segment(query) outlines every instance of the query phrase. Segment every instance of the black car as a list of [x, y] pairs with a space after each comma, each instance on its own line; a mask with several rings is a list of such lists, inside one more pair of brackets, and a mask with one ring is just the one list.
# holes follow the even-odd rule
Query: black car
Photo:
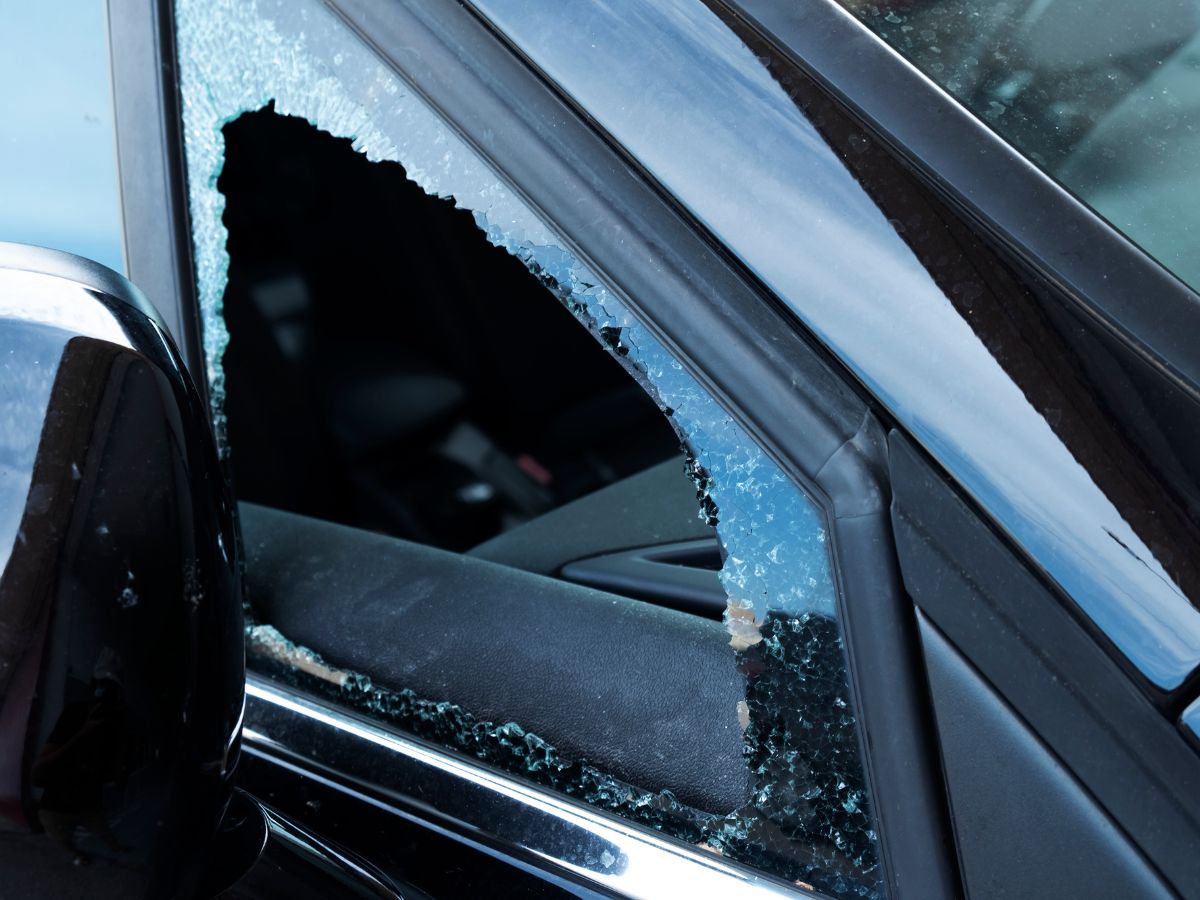
[[[1189, 0], [879, 0], [561, 0], [108, 0], [106, 109], [117, 149], [111, 185], [79, 180], [81, 217], [95, 185], [99, 244], [0, 220], [0, 462], [0, 897], [477, 896], [1200, 897], [1200, 254], [1200, 10]], [[9, 181], [36, 184], [37, 153], [11, 154]], [[40, 194], [12, 188], [13, 209], [39, 209]], [[68, 147], [82, 159], [106, 152], [85, 139]]]

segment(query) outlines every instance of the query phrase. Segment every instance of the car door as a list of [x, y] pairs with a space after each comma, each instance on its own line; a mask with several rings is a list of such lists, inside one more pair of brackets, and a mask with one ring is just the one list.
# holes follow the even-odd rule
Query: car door
[[[1189, 893], [1195, 885], [1184, 848], [1196, 825], [1186, 795], [1197, 761], [1172, 719], [1193, 692], [1190, 668], [1164, 693], [1127, 671], [1137, 625], [1099, 632], [1038, 531], [1004, 515], [1023, 506], [1022, 484], [993, 479], [990, 494], [964, 473], [982, 462], [978, 420], [948, 422], [939, 391], [907, 376], [963, 343], [922, 323], [966, 322], [994, 361], [1039, 338], [1043, 360], [1067, 359], [1060, 370], [1007, 380], [976, 402], [1013, 410], [1040, 385], [1067, 381], [1085, 365], [1045, 335], [1079, 329], [1036, 267], [929, 187], [865, 126], [797, 67], [783, 28], [746, 31], [727, 10], [680, 3], [656, 11], [569, 5], [534, 16], [505, 4], [425, 6], [349, 1], [290, 10], [192, 2], [139, 19], [135, 4], [114, 7], [115, 71], [138, 91], [117, 98], [121, 148], [148, 132], [161, 142], [148, 165], [121, 164], [127, 214], [148, 231], [130, 257], [173, 303], [193, 371], [205, 370], [219, 423], [239, 387], [223, 368], [226, 247], [218, 175], [233, 136], [224, 121], [267, 106], [349, 139], [370, 159], [395, 160], [428, 192], [453, 195], [494, 243], [518, 257], [614, 353], [676, 423], [705, 518], [717, 522], [723, 590], [732, 599], [725, 632], [652, 611], [715, 590], [693, 554], [663, 564], [654, 554], [705, 535], [634, 536], [644, 511], [616, 518], [615, 536], [561, 550], [540, 570], [529, 554], [480, 544], [476, 562], [266, 509], [243, 506], [248, 581], [261, 615], [250, 636], [246, 782], [251, 791], [432, 893], [474, 890], [496, 878], [522, 890], [600, 890], [640, 896], [744, 890], [935, 896], [959, 892], [986, 897], [1016, 883], [1024, 893]], [[717, 810], [732, 757], [687, 753], [733, 730], [751, 768], [751, 802]], [[572, 519], [559, 507], [528, 543], [557, 549]], [[915, 303], [888, 306], [884, 284], [903, 300], [952, 297], [953, 321]], [[972, 344], [957, 373], [967, 384], [990, 364]], [[1022, 452], [1035, 461], [1058, 453], [1057, 433]], [[682, 725], [671, 741], [654, 735], [668, 708]], [[155, 84], [137, 64], [174, 54]], [[1133, 654], [1154, 676], [1169, 653]], [[630, 109], [634, 77], [654, 102]], [[287, 310], [266, 323], [276, 337], [290, 325]], [[1086, 390], [1068, 395], [1075, 409], [1095, 402]], [[490, 654], [537, 643], [539, 654]], [[668, 756], [667, 779], [646, 760]]]

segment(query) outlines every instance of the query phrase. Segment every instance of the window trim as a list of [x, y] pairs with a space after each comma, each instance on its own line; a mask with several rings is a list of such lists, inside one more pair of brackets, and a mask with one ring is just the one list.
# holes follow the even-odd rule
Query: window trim
[[[246, 752], [266, 763], [327, 784], [334, 789], [399, 816], [454, 835], [472, 845], [487, 848], [512, 864], [548, 870], [552, 879], [631, 897], [660, 897], [666, 884], [679, 895], [749, 898], [823, 897], [723, 860], [720, 856], [696, 851], [535, 784], [529, 783], [406, 735], [359, 715], [252, 673], [248, 676], [245, 741]], [[604, 865], [605, 854], [625, 866]], [[556, 857], [569, 847], [570, 858]]]

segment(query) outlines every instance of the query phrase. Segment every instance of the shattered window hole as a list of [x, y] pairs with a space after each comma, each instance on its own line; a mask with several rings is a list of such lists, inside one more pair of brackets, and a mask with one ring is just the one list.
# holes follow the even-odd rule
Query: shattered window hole
[[279, 116], [269, 107], [237, 117], [222, 128], [227, 153], [217, 186], [224, 198], [230, 263], [222, 317], [231, 337], [221, 363], [227, 386], [224, 408], [234, 472], [242, 499], [453, 550], [467, 550], [580, 497], [678, 455], [678, 440], [651, 400], [578, 324], [566, 308], [546, 301], [545, 290], [518, 259], [483, 240], [472, 214], [422, 190], [396, 161], [373, 162], [299, 118]]
[[[730, 662], [746, 680], [745, 698], [727, 713], [742, 728], [751, 795], [744, 805], [725, 814], [703, 813], [653, 785], [631, 785], [511, 722], [482, 720], [465, 707], [329, 665], [264, 622], [248, 626], [248, 647], [254, 667], [395, 724], [417, 735], [683, 840], [839, 897], [882, 895], [877, 844], [848, 688], [823, 514], [534, 212], [318, 2], [180, 0], [177, 9], [191, 208], [208, 371], [219, 435], [231, 458], [241, 497], [461, 551], [532, 525], [551, 510], [637, 474], [685, 447], [675, 476], [692, 480], [691, 527], [718, 535]], [[554, 411], [563, 414], [558, 430], [545, 428]]]

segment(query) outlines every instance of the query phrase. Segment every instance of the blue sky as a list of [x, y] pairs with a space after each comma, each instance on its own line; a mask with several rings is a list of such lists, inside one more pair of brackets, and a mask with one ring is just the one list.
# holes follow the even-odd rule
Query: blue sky
[[123, 272], [121, 226], [108, 51], [105, 0], [56, 0], [44, 3], [27, 0], [0, 0], [0, 240], [29, 243], [70, 251]]

